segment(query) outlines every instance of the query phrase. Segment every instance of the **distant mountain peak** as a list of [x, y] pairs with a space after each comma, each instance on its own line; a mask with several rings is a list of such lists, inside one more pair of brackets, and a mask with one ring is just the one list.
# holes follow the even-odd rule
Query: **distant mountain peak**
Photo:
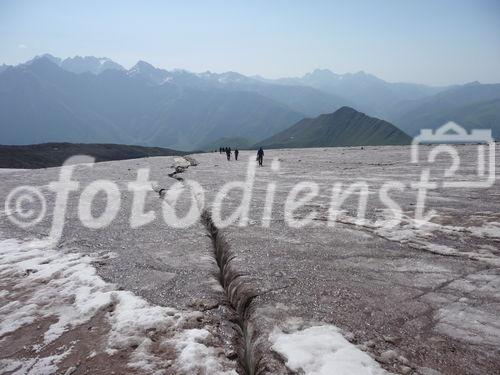
[[336, 111], [333, 113], [362, 113], [349, 106], [343, 106]]
[[377, 77], [362, 70], [352, 73], [348, 72], [343, 74], [335, 73], [328, 69], [316, 69], [311, 72], [312, 73], [308, 73], [302, 78], [307, 79], [323, 80], [332, 82], [333, 81], [337, 81], [345, 79], [363, 79], [374, 80], [382, 82], [386, 82], [381, 79]]
[[114, 64], [114, 61], [106, 57], [85, 56], [84, 56], [77, 55], [73, 57], [69, 57], [63, 60], [62, 62], [67, 61], [67, 62], [72, 61], [89, 61], [96, 62], [100, 64], [103, 64], [107, 62], [113, 62]]
[[138, 75], [141, 74], [155, 74], [155, 72], [160, 71], [162, 70], [160, 69], [159, 69], [147, 62], [142, 60], [138, 60], [137, 63], [128, 70], [128, 74], [132, 76]]
[[139, 60], [131, 69], [137, 68], [135, 69], [141, 69], [156, 70], [157, 68], [151, 64], [143, 60]]
[[158, 68], [147, 62], [140, 59], [133, 67], [128, 70], [127, 74], [132, 77], [136, 77], [144, 80], [150, 84], [155, 85], [160, 85], [172, 79], [171, 74], [167, 71], [163, 69]]
[[28, 66], [32, 69], [50, 69], [59, 68], [59, 64], [53, 58], [53, 56], [49, 55], [42, 55], [36, 57], [25, 64], [24, 65]]
[[78, 55], [73, 57], [69, 57], [60, 62], [60, 66], [64, 69], [71, 72], [78, 74], [89, 72], [95, 74], [99, 74], [107, 70], [125, 70], [121, 65], [106, 57], [85, 56], [83, 57]]
[[58, 57], [56, 57], [48, 53], [44, 53], [46, 54], [38, 55], [37, 55], [32, 59], [26, 62], [27, 65], [31, 64], [38, 60], [43, 59], [44, 59], [48, 60], [54, 64], [59, 65], [61, 64], [62, 59]]
[[360, 112], [349, 106], [342, 106], [333, 112], [329, 113], [319, 114], [318, 118], [322, 117], [325, 118], [333, 117], [341, 115], [342, 116], [360, 115], [359, 114], [365, 115], [364, 113]]
[[315, 74], [336, 74], [331, 71], [331, 70], [324, 68], [317, 68], [315, 69], [314, 69], [312, 73]]
[[336, 73], [335, 73], [328, 69], [321, 69], [317, 68], [310, 73], [305, 74], [303, 78], [312, 77], [320, 79], [336, 79], [340, 76]]
[[217, 77], [218, 82], [223, 83], [228, 83], [241, 82], [245, 81], [249, 78], [239, 73], [233, 71], [229, 71], [221, 74], [216, 74], [215, 77]]

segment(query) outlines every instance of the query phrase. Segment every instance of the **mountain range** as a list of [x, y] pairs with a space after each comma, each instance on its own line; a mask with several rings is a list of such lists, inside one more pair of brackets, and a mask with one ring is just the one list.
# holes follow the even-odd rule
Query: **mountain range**
[[374, 76], [361, 71], [356, 73], [338, 74], [332, 72], [326, 69], [317, 69], [299, 78], [285, 78], [276, 80], [276, 82], [288, 85], [301, 85], [315, 88], [324, 92], [343, 97], [355, 104], [356, 108], [367, 113], [380, 117], [384, 117], [401, 101], [421, 99], [447, 89], [446, 87], [432, 87], [424, 85], [408, 83], [390, 83]]
[[49, 142], [121, 143], [165, 147], [182, 150], [194, 150], [215, 146], [220, 139], [238, 139], [240, 144], [251, 145], [267, 140], [303, 119], [331, 113], [346, 106], [391, 122], [410, 135], [416, 134], [420, 128], [434, 128], [451, 119], [467, 127], [492, 127], [497, 138], [500, 108], [500, 85], [485, 85], [477, 83], [440, 88], [408, 83], [389, 83], [367, 73], [337, 74], [327, 70], [317, 70], [302, 77], [271, 80], [256, 76], [250, 77], [235, 72], [217, 73], [194, 73], [183, 70], [163, 70], [141, 60], [129, 70], [107, 58], [81, 57], [62, 59], [44, 54], [17, 66], [0, 65], [0, 142], [4, 144], [27, 144]]
[[110, 59], [105, 57], [100, 58], [92, 56], [84, 56], [86, 57], [78, 56], [63, 59], [47, 54], [40, 56], [38, 56], [27, 62], [29, 64], [40, 58], [45, 58], [49, 60], [53, 63], [70, 72], [78, 74], [87, 72], [95, 74], [99, 74], [110, 69], [126, 71], [124, 67]]
[[403, 130], [412, 136], [417, 135], [422, 128], [429, 128], [434, 129], [449, 121], [453, 121], [468, 130], [477, 129], [491, 129], [493, 138], [500, 139], [500, 84], [482, 84], [475, 82], [466, 85], [455, 87], [427, 98], [400, 103], [400, 107], [386, 117]]
[[77, 74], [66, 71], [44, 56], [28, 64], [9, 68], [0, 75], [0, 137], [3, 144], [24, 144], [54, 142], [119, 143], [166, 147], [183, 150], [193, 150], [208, 142], [224, 136], [240, 136], [257, 140], [265, 138], [283, 129], [302, 118], [303, 114], [269, 98], [249, 91], [229, 91], [214, 87], [204, 88], [170, 82], [154, 86], [142, 75], [130, 76], [127, 71], [108, 69], [98, 75], [90, 73]]

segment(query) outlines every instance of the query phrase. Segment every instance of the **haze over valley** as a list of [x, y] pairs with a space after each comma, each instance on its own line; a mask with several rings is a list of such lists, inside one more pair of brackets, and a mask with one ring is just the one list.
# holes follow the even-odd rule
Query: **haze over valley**
[[[491, 126], [495, 137], [500, 137], [500, 84], [481, 84], [477, 82], [449, 87], [435, 87], [406, 83], [390, 83], [363, 72], [339, 75], [327, 70], [316, 70], [300, 78], [265, 79], [260, 77], [248, 77], [235, 72], [220, 73], [194, 73], [183, 70], [167, 70], [155, 67], [144, 61], [140, 61], [128, 70], [108, 58], [78, 57], [62, 59], [46, 54], [15, 66], [4, 66], [0, 72], [0, 121], [3, 125], [0, 129], [3, 144], [31, 144], [48, 142], [115, 143], [165, 147], [184, 151], [210, 149], [223, 138], [239, 138], [242, 146], [250, 147], [289, 128], [300, 120], [334, 112], [345, 105], [368, 115], [387, 121], [412, 137], [422, 128], [437, 128], [452, 119], [467, 128]], [[355, 145], [369, 145], [372, 134], [356, 134]], [[378, 138], [378, 144], [394, 144], [392, 139]], [[294, 141], [297, 146], [307, 147], [307, 141], [301, 142], [300, 138]], [[22, 100], [30, 97], [30, 106], [24, 106]]]

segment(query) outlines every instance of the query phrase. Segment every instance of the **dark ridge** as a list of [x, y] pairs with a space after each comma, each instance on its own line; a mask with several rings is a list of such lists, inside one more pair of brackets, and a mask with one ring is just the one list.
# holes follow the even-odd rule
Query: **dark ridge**
[[214, 251], [214, 255], [218, 268], [217, 278], [224, 290], [230, 306], [236, 313], [237, 319], [236, 323], [239, 331], [239, 350], [238, 354], [240, 363], [245, 375], [257, 375], [262, 373], [260, 370], [260, 362], [256, 355], [254, 348], [253, 332], [249, 320], [251, 313], [253, 299], [257, 296], [256, 290], [249, 281], [247, 275], [239, 271], [233, 266], [234, 254], [231, 250], [229, 245], [212, 220], [210, 212], [205, 210], [202, 215], [201, 219], [207, 230], [212, 241]]
[[177, 166], [174, 171], [168, 174], [169, 177], [176, 179], [176, 180], [181, 182], [185, 180], [181, 177], [176, 175], [183, 173], [186, 169], [186, 168], [181, 166]]
[[86, 144], [64, 143], [43, 143], [45, 144], [15, 146], [7, 145], [0, 145], [0, 168], [8, 168], [31, 169], [57, 167], [62, 165], [69, 158], [76, 155], [88, 155], [94, 157], [96, 162], [100, 162], [160, 156], [164, 156], [185, 155], [185, 152], [156, 147], [146, 147], [130, 145], [114, 144]]

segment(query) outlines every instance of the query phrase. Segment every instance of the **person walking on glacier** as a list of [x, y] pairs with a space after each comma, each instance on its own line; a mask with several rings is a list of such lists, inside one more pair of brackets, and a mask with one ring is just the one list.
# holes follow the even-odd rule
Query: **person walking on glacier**
[[263, 162], [264, 152], [262, 148], [261, 146], [257, 152], [257, 160], [259, 164], [259, 166], [263, 166]]
[[227, 149], [226, 147], [226, 152], [227, 160], [230, 161], [231, 155], [231, 149], [229, 146]]
[[237, 149], [236, 148], [234, 152], [235, 158], [236, 162], [238, 160], [239, 150]]

